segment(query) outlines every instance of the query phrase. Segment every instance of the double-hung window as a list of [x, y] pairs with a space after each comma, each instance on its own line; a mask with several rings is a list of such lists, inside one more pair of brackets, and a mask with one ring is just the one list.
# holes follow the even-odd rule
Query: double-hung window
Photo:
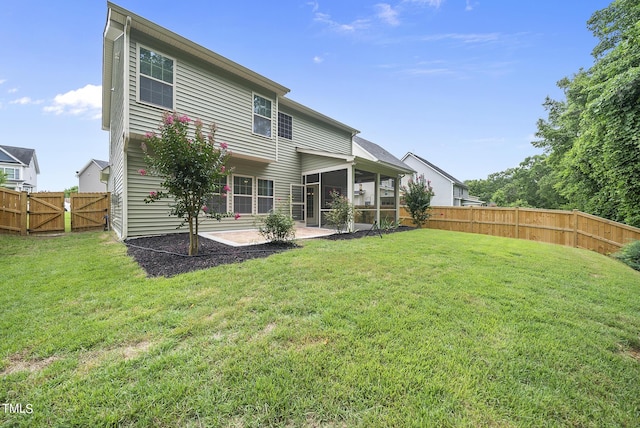
[[274, 207], [274, 182], [271, 180], [262, 179], [258, 179], [257, 182], [258, 189], [257, 194], [258, 199], [257, 203], [258, 209], [258, 214], [265, 214], [270, 212]]
[[279, 112], [278, 113], [278, 135], [279, 137], [291, 140], [292, 138], [292, 116]]
[[0, 170], [4, 170], [5, 176], [6, 174], [6, 179], [11, 180], [19, 180], [20, 178], [20, 169], [16, 168], [0, 168]]
[[271, 138], [272, 132], [272, 101], [256, 94], [253, 94], [253, 133], [265, 136], [266, 137]]
[[228, 211], [227, 206], [227, 197], [225, 189], [224, 189], [227, 184], [227, 176], [221, 177], [216, 186], [216, 191], [208, 202], [207, 209], [207, 213], [225, 213]]
[[168, 109], [173, 111], [174, 105], [174, 60], [143, 47], [139, 45], [139, 100], [148, 103]]
[[252, 205], [253, 207], [253, 178], [244, 176], [233, 176], [233, 205], [234, 212], [242, 214], [252, 214], [253, 212]]

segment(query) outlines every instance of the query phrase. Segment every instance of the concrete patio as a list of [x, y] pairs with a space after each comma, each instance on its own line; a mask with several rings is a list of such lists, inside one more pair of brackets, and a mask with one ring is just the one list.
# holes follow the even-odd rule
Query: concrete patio
[[[214, 240], [221, 243], [232, 246], [244, 246], [262, 244], [267, 242], [257, 229], [246, 229], [244, 230], [238, 230], [214, 232], [203, 232], [199, 234], [202, 237]], [[336, 230], [323, 228], [297, 226], [295, 229], [295, 240], [313, 238], [332, 235]]]

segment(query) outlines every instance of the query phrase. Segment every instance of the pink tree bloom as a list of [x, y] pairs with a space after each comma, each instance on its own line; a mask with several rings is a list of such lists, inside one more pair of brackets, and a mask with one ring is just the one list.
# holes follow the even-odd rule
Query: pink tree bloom
[[150, 197], [156, 197], [157, 193], [154, 191], [152, 191], [149, 193]]
[[208, 211], [208, 207], [207, 206], [203, 206], [202, 209], [202, 211], [206, 213]]
[[194, 122], [195, 126], [197, 127], [201, 127], [203, 126], [203, 122], [199, 119], [196, 119]]
[[223, 165], [222, 167], [221, 165], [220, 172], [223, 173], [226, 171], [226, 167]]
[[148, 172], [144, 169], [140, 169], [137, 171], [141, 174], [139, 175], [145, 176], [147, 173]]
[[145, 133], [145, 138], [149, 139], [154, 137], [155, 135], [155, 133], [150, 132], [146, 132], [148, 133]]
[[228, 148], [228, 144], [224, 142], [221, 142], [220, 145], [221, 149], [227, 150], [226, 149]]
[[227, 196], [227, 194], [226, 193], [222, 193], [221, 196], [221, 197], [226, 198]]
[[228, 185], [224, 184], [226, 185], [223, 188], [224, 192], [228, 192], [232, 190], [231, 189]]
[[178, 117], [179, 122], [183, 123], [187, 123], [190, 122], [191, 119], [187, 116], [185, 115]]
[[236, 220], [240, 218], [242, 216], [238, 213], [236, 213], [234, 217], [235, 219]]

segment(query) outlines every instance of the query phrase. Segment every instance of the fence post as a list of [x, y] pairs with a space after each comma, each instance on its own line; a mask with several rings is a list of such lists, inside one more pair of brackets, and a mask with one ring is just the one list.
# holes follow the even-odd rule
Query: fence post
[[20, 192], [20, 209], [21, 213], [20, 218], [20, 235], [24, 236], [27, 235], [28, 215], [28, 192]]
[[474, 209], [475, 208], [472, 204], [471, 206], [471, 233], [476, 233], [475, 231], [476, 217]]
[[573, 245], [576, 249], [578, 246], [578, 211], [577, 209], [573, 209]]
[[515, 238], [518, 239], [519, 237], [519, 207], [516, 206], [515, 209]]

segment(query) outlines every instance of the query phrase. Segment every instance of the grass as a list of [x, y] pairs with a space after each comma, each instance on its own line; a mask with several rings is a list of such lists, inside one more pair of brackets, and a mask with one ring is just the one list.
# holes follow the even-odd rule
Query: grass
[[304, 247], [270, 257], [172, 277], [148, 279], [109, 233], [66, 234], [57, 238], [0, 236], [0, 292], [3, 296], [0, 313], [0, 403], [31, 404], [32, 414], [0, 412], [0, 425], [17, 426], [374, 426], [640, 426], [640, 274], [619, 262], [592, 252], [526, 241], [432, 230], [418, 230], [385, 236], [338, 242], [322, 240], [305, 241]]

